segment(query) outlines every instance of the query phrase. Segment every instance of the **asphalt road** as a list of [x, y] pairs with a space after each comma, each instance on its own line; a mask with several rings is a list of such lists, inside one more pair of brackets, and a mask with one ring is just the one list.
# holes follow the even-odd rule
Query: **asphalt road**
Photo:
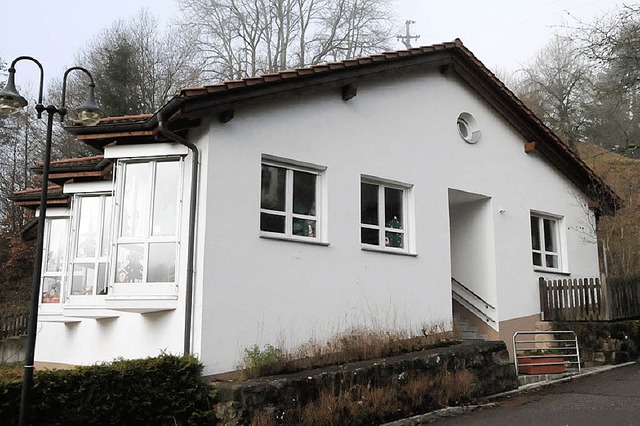
[[478, 409], [470, 413], [434, 422], [439, 425], [463, 425], [467, 426], [478, 425], [542, 425], [546, 426], [601, 425], [613, 426], [624, 425], [640, 425], [640, 364], [636, 363], [597, 374], [527, 392], [498, 401], [496, 406]]

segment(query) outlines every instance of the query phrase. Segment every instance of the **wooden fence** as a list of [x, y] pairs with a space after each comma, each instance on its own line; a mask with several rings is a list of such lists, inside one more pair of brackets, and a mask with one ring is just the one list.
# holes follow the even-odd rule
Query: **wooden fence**
[[610, 319], [636, 319], [640, 318], [640, 275], [634, 275], [636, 276], [608, 278], [606, 284], [609, 309], [610, 315]]
[[618, 279], [612, 279], [606, 284], [597, 278], [590, 278], [547, 280], [541, 277], [539, 281], [540, 303], [543, 320], [548, 321], [603, 321], [640, 318], [640, 280]]
[[5, 315], [0, 316], [0, 341], [10, 338], [24, 336], [27, 334], [29, 315], [28, 311], [24, 313], [21, 313]]

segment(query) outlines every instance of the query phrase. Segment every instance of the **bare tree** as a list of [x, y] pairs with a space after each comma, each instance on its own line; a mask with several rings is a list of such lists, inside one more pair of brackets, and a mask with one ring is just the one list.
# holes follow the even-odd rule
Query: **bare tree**
[[568, 39], [555, 36], [543, 49], [539, 51], [533, 63], [521, 70], [524, 76], [518, 85], [516, 90], [519, 96], [536, 115], [571, 147], [575, 148], [576, 144], [581, 141], [585, 124], [584, 107], [586, 103], [590, 101], [592, 75], [588, 64], [582, 57], [578, 48]]
[[639, 143], [640, 133], [640, 5], [626, 5], [591, 22], [585, 22], [576, 19], [573, 26], [568, 27], [575, 42], [584, 58], [589, 61], [589, 66], [597, 72], [597, 78], [593, 79], [595, 91], [594, 101], [589, 106], [587, 113], [591, 120], [588, 127], [588, 133], [592, 140], [610, 149], [615, 148], [629, 156], [640, 157], [640, 150], [636, 149]]
[[179, 0], [182, 13], [180, 26], [191, 39], [205, 65], [206, 75], [218, 80], [235, 79], [330, 61], [334, 61], [369, 54], [389, 47], [393, 22], [390, 17], [390, 0]]
[[[164, 33], [158, 30], [158, 21], [147, 9], [143, 9], [130, 20], [119, 20], [96, 36], [91, 44], [77, 55], [77, 62], [91, 70], [96, 81], [96, 94], [101, 106], [108, 115], [117, 115], [147, 113], [153, 112], [161, 106], [181, 88], [199, 81], [200, 71], [194, 57], [194, 48], [176, 33], [169, 30]], [[81, 101], [86, 85], [77, 84], [77, 78], [83, 78], [74, 75], [76, 98]]]

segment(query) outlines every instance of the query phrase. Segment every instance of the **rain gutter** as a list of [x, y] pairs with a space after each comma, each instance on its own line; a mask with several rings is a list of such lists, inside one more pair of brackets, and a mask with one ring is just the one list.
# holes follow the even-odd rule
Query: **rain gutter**
[[189, 213], [188, 247], [187, 262], [186, 292], [185, 299], [184, 344], [184, 354], [187, 355], [191, 353], [191, 337], [193, 317], [193, 302], [194, 268], [195, 234], [198, 174], [199, 172], [199, 153], [198, 149], [195, 145], [184, 138], [170, 131], [166, 128], [164, 119], [161, 110], [157, 115], [157, 127], [160, 133], [173, 141], [186, 147], [192, 152], [191, 187]]

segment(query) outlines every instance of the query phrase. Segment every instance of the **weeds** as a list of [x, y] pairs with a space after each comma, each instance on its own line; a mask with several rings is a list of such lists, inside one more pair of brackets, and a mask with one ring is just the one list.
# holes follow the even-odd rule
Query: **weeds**
[[252, 378], [264, 376], [274, 373], [277, 367], [279, 360], [277, 350], [271, 345], [265, 345], [262, 351], [258, 345], [254, 345], [253, 347], [245, 350], [243, 361], [239, 368], [244, 370], [245, 373], [248, 378]]
[[436, 376], [424, 375], [409, 379], [398, 379], [388, 386], [374, 387], [358, 385], [343, 389], [323, 389], [317, 399], [307, 405], [283, 412], [278, 415], [273, 412], [257, 412], [252, 418], [251, 424], [255, 426], [268, 426], [280, 424], [321, 425], [362, 425], [377, 424], [421, 412], [426, 412], [450, 405], [470, 402], [475, 384], [475, 376], [467, 370], [449, 371], [445, 365]]
[[412, 332], [408, 329], [353, 327], [341, 332], [326, 340], [311, 339], [306, 343], [292, 350], [265, 345], [262, 351], [256, 344], [252, 348], [246, 349], [243, 361], [239, 368], [244, 368], [245, 377], [252, 378], [272, 374], [289, 373], [312, 368], [316, 368], [396, 355], [413, 351], [448, 345], [455, 342], [454, 332], [449, 329], [445, 323], [434, 323], [421, 328], [419, 332]]

